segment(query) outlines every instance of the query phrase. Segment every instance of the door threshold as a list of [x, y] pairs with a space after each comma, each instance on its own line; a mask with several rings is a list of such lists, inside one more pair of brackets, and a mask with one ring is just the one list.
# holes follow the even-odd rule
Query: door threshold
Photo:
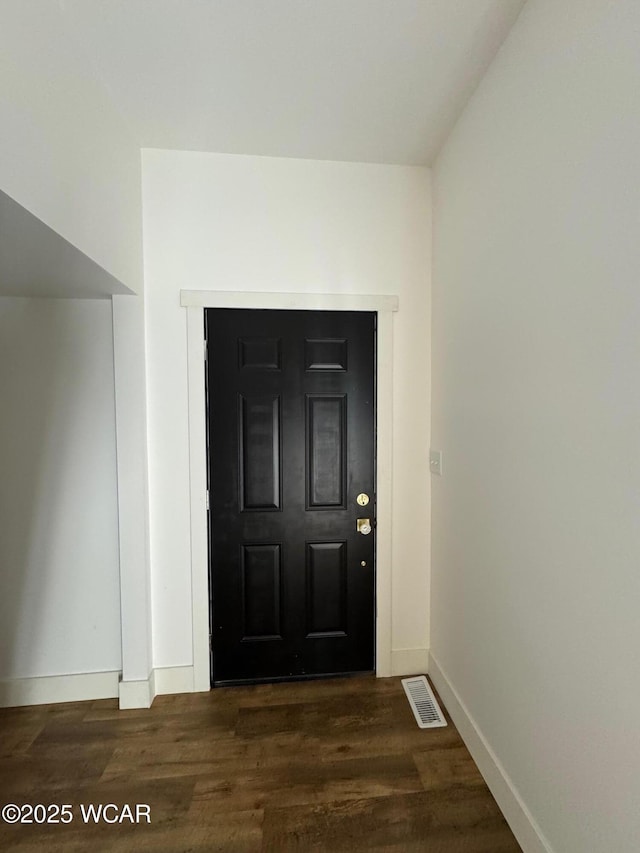
[[276, 683], [285, 683], [316, 680], [355, 677], [368, 675], [375, 676], [375, 670], [366, 670], [362, 671], [331, 673], [309, 674], [290, 676], [268, 677], [262, 678], [246, 679], [215, 680], [211, 683], [212, 688], [222, 687], [245, 686]]

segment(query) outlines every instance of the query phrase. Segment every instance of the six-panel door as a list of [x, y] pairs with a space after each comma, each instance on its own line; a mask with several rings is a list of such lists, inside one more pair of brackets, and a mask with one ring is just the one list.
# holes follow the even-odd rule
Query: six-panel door
[[[357, 518], [374, 518], [375, 315], [370, 313], [207, 309], [205, 315], [207, 346], [207, 390], [210, 511], [210, 571], [212, 651], [212, 680], [216, 683], [294, 678], [374, 670], [374, 529], [367, 535], [357, 531]], [[359, 493], [371, 496], [365, 508], [356, 501]]]

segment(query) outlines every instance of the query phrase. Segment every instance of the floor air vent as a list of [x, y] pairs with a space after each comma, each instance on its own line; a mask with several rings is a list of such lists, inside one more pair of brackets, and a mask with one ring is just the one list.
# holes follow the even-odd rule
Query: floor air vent
[[448, 726], [446, 721], [425, 676], [416, 676], [410, 678], [402, 679], [402, 684], [419, 727], [424, 728], [430, 728]]

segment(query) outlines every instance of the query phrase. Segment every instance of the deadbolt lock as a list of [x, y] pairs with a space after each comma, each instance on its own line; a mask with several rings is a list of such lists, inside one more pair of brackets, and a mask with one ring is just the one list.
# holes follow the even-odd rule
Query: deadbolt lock
[[358, 518], [357, 521], [357, 532], [361, 533], [362, 535], [366, 535], [370, 534], [372, 529], [371, 522], [369, 518]]
[[356, 500], [359, 506], [366, 506], [369, 502], [370, 498], [369, 497], [366, 493], [361, 493], [357, 496]]

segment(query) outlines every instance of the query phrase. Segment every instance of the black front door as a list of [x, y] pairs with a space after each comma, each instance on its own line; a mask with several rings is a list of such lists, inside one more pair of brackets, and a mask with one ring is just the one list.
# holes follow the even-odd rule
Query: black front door
[[215, 684], [370, 671], [374, 669], [374, 584], [375, 524], [374, 439], [375, 409], [375, 313], [206, 309], [205, 314], [207, 345], [207, 369], [212, 680]]

